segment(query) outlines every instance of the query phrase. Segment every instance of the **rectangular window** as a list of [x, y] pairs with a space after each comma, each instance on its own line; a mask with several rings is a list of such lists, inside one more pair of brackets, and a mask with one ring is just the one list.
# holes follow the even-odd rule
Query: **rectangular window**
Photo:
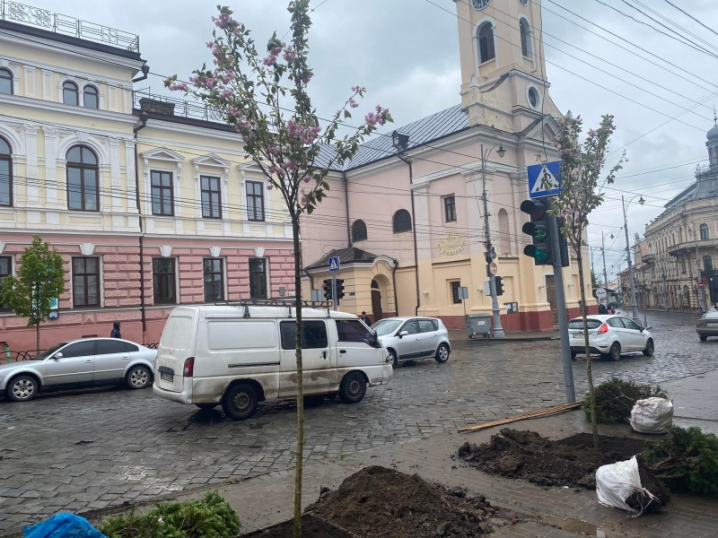
[[203, 260], [204, 276], [205, 302], [209, 302], [220, 301], [224, 300], [224, 289], [223, 266], [223, 262], [221, 258], [206, 258]]
[[99, 207], [98, 174], [97, 169], [90, 167], [81, 167], [68, 164], [67, 171], [68, 208], [72, 210], [89, 211], [98, 211]]
[[686, 262], [685, 258], [681, 258], [680, 263], [681, 261], [681, 270], [684, 275], [686, 272]]
[[451, 281], [450, 284], [452, 302], [455, 304], [461, 304], [462, 300], [459, 295], [459, 289], [461, 285], [460, 281]]
[[254, 299], [264, 299], [268, 298], [267, 287], [267, 273], [266, 264], [267, 260], [264, 258], [249, 259], [250, 291], [250, 297]]
[[246, 184], [247, 209], [248, 215], [248, 220], [253, 221], [265, 221], [264, 203], [263, 182], [247, 181]]
[[172, 172], [151, 171], [151, 182], [152, 212], [153, 215], [169, 216], [174, 216], [173, 199], [173, 190], [172, 179]]
[[452, 222], [456, 221], [456, 216], [455, 197], [456, 196], [453, 195], [444, 197], [445, 221], [448, 222]]
[[10, 155], [3, 155], [4, 151], [3, 145], [4, 141], [0, 138], [0, 206], [12, 207], [12, 163]]
[[[302, 349], [322, 349], [328, 347], [328, 341], [325, 321], [319, 320], [309, 320], [303, 322], [302, 329]], [[295, 349], [296, 339], [296, 321], [281, 321], [280, 326], [281, 344], [283, 350], [291, 350]]]
[[708, 272], [713, 271], [712, 256], [710, 255], [707, 255], [703, 256], [703, 270], [704, 272]]
[[362, 323], [358, 320], [336, 320], [336, 324], [338, 335], [338, 341], [349, 342], [361, 342], [368, 343], [372, 335]]
[[[8, 256], [0, 256], [0, 288], [1, 290], [4, 278], [12, 274], [12, 258]], [[4, 304], [0, 303], [0, 310], [6, 310], [7, 308]]]
[[202, 218], [208, 218], [221, 219], [221, 203], [220, 178], [205, 176], [200, 176], [201, 188]]
[[153, 276], [154, 304], [177, 304], [176, 289], [175, 259], [169, 258], [156, 258], [152, 260], [153, 262]]
[[100, 262], [99, 258], [93, 257], [72, 257], [72, 263], [73, 303], [74, 307], [95, 307], [100, 306], [100, 295], [99, 291], [100, 279]]

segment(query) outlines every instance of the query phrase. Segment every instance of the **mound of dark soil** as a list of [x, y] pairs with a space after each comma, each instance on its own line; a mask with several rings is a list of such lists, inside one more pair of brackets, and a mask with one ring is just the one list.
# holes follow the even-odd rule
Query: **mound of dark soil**
[[580, 486], [588, 488], [595, 488], [595, 472], [600, 466], [630, 459], [634, 455], [640, 454], [643, 448], [644, 441], [630, 438], [608, 437], [600, 436], [600, 451], [594, 450], [592, 434], [579, 434], [557, 441], [552, 441], [530, 431], [518, 431], [504, 427], [499, 434], [492, 436], [490, 443], [481, 445], [465, 443], [458, 450], [458, 457], [483, 471], [508, 477], [524, 479], [541, 486]]
[[[311, 514], [304, 514], [302, 517], [302, 534], [303, 538], [355, 538], [355, 536], [342, 529], [338, 528], [334, 525], [330, 523], [317, 518]], [[289, 520], [268, 528], [254, 532], [241, 536], [244, 538], [293, 538], [293, 520]]]
[[307, 511], [335, 524], [357, 536], [369, 536], [377, 538], [435, 537], [439, 536], [460, 538], [480, 536], [493, 531], [488, 519], [498, 512], [483, 496], [473, 497], [460, 488], [447, 489], [441, 486], [429, 484], [416, 474], [412, 476], [382, 467], [373, 466], [365, 468], [346, 479], [338, 489], [332, 492], [324, 489], [318, 502], [308, 507]]

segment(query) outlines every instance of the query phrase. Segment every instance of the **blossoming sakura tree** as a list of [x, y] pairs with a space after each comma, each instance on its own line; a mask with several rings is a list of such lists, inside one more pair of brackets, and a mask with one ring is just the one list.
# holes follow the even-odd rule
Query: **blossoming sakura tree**
[[580, 294], [582, 307], [583, 329], [591, 410], [591, 417], [594, 445], [598, 450], [599, 442], [596, 415], [596, 407], [587, 326], [587, 315], [583, 265], [583, 248], [586, 244], [584, 237], [588, 224], [588, 215], [603, 203], [604, 197], [603, 190], [606, 184], [614, 183], [616, 173], [622, 168], [622, 163], [627, 160], [624, 152], [602, 180], [602, 171], [606, 161], [606, 152], [615, 128], [612, 115], [604, 115], [598, 129], [590, 129], [584, 143], [579, 142], [583, 122], [580, 117], [573, 118], [570, 114], [558, 120], [559, 132], [553, 143], [561, 159], [561, 179], [562, 193], [551, 200], [551, 212], [563, 221], [562, 230], [572, 248], [578, 264]]
[[268, 179], [268, 189], [279, 189], [286, 205], [293, 229], [295, 295], [296, 299], [297, 437], [294, 524], [294, 537], [301, 536], [301, 494], [304, 432], [303, 425], [304, 414], [303, 397], [300, 217], [305, 213], [311, 214], [326, 195], [329, 188], [326, 177], [331, 168], [353, 158], [364, 138], [392, 119], [388, 109], [378, 106], [366, 115], [361, 126], [348, 128], [343, 122], [352, 117], [350, 110], [359, 107], [357, 99], [362, 98], [367, 90], [360, 86], [353, 87], [349, 97], [330, 119], [324, 120], [318, 117], [307, 90], [314, 73], [308, 63], [308, 32], [311, 26], [308, 0], [294, 0], [289, 3], [291, 37], [286, 44], [274, 34], [266, 44], [266, 53], [260, 53], [248, 28], [235, 18], [228, 7], [219, 7], [219, 15], [213, 18], [216, 29], [207, 45], [214, 58], [213, 67], [201, 66], [186, 83], [173, 76], [165, 81], [166, 87], [198, 98], [219, 115], [240, 134], [244, 142], [244, 149]]

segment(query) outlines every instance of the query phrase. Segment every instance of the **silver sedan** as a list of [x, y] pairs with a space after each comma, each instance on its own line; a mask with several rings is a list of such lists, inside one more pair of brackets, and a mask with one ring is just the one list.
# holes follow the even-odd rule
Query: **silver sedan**
[[11, 401], [30, 401], [40, 392], [112, 384], [125, 384], [132, 389], [142, 389], [151, 385], [157, 351], [126, 340], [107, 338], [89, 338], [63, 342], [41, 353], [31, 360], [0, 365], [0, 394], [5, 394]]
[[709, 336], [718, 337], [718, 309], [712, 308], [702, 316], [702, 317], [696, 324], [696, 330], [701, 341], [706, 341]]

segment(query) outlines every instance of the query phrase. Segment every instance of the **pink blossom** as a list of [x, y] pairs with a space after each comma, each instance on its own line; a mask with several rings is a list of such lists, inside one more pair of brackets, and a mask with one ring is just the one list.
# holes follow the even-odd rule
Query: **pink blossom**
[[210, 49], [213, 49], [215, 46], [215, 42], [211, 41], [207, 41], [209, 42], [206, 42], [206, 47]]
[[365, 121], [368, 125], [372, 126], [376, 125], [378, 121], [377, 117], [378, 116], [373, 113], [369, 112], [365, 117]]
[[591, 129], [588, 133], [588, 134], [590, 138], [594, 138], [596, 135], [596, 131], [593, 129]]
[[189, 89], [188, 85], [186, 83], [182, 82], [175, 82], [169, 85], [169, 89], [172, 91], [188, 91]]
[[220, 96], [224, 99], [228, 99], [232, 97], [233, 96], [233, 92], [231, 90], [227, 89], [220, 94]]
[[360, 91], [361, 91], [361, 86], [353, 86], [352, 89], [352, 91], [356, 93]]
[[212, 21], [214, 22], [216, 26], [222, 29], [226, 29], [229, 25], [231, 21], [230, 15], [227, 13], [221, 13], [220, 17], [212, 17]]
[[301, 78], [301, 82], [304, 84], [308, 84], [312, 77], [313, 77], [313, 73], [309, 72], [306, 72]]
[[306, 184], [307, 183], [309, 182], [311, 178], [308, 176], [307, 176], [303, 178], [303, 180]]
[[352, 98], [349, 99], [349, 104], [351, 108], [356, 108], [360, 105]]
[[273, 186], [272, 184], [267, 184], [267, 190], [272, 190]]
[[296, 52], [290, 47], [285, 49], [283, 57], [284, 57], [285, 61], [290, 62], [292, 62], [296, 57]]

